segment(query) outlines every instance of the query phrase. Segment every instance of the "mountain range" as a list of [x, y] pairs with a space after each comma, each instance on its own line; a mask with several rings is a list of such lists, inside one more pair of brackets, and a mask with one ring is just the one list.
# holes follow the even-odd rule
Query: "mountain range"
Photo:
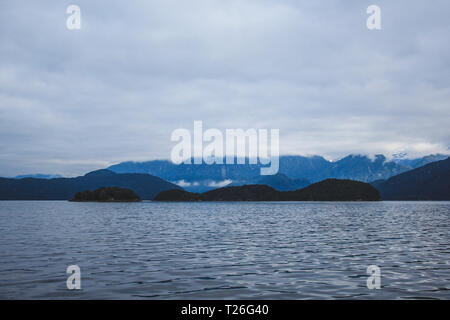
[[[316, 179], [329, 180], [329, 179], [354, 180], [371, 183], [380, 193], [383, 200], [450, 200], [450, 158], [440, 155], [436, 155], [413, 160], [399, 159], [388, 161], [381, 155], [372, 160], [363, 156], [349, 156], [335, 162], [328, 161], [321, 157], [306, 157], [288, 156], [280, 158], [280, 171], [287, 172], [269, 176], [259, 176], [259, 165], [175, 165], [167, 161], [151, 161], [143, 163], [127, 162], [113, 166], [108, 169], [97, 170], [76, 178], [0, 178], [0, 200], [69, 200], [78, 192], [106, 187], [118, 187], [133, 190], [141, 199], [150, 200], [162, 191], [175, 189], [193, 192], [191, 188], [203, 189], [203, 192], [226, 186], [232, 187], [246, 185], [263, 185], [281, 192], [290, 192], [308, 187], [317, 183]], [[163, 178], [176, 182], [177, 178], [179, 185], [167, 181]], [[133, 171], [150, 172], [154, 173], [133, 173]], [[312, 179], [301, 178], [302, 175]], [[442, 157], [446, 159], [436, 161]]]
[[[274, 185], [266, 183], [280, 190], [294, 190], [302, 186], [329, 178], [358, 180], [364, 182], [371, 182], [377, 180], [385, 180], [391, 177], [435, 161], [446, 159], [445, 155], [437, 154], [415, 159], [396, 159], [389, 161], [382, 155], [377, 155], [373, 159], [362, 155], [349, 155], [337, 161], [330, 161], [320, 156], [280, 156], [279, 161], [279, 174], [276, 178], [265, 176], [270, 180], [278, 180]], [[221, 181], [226, 185], [262, 184], [260, 175], [261, 164], [248, 164], [248, 160], [243, 164], [228, 165], [224, 164], [214, 164], [210, 165], [204, 164], [195, 165], [181, 164], [177, 165], [167, 160], [154, 160], [145, 162], [123, 162], [109, 167], [108, 169], [117, 173], [148, 173], [180, 185], [186, 190], [193, 192], [202, 192], [222, 186]], [[285, 176], [297, 182], [281, 183]], [[303, 185], [295, 186], [299, 181], [299, 179], [303, 180]], [[282, 186], [278, 186], [275, 184], [280, 182]]]

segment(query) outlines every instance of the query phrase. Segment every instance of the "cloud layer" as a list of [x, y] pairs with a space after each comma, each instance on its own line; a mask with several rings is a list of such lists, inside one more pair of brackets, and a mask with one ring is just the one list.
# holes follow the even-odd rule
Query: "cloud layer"
[[[0, 7], [0, 176], [10, 176], [21, 173], [38, 172], [76, 175], [123, 160], [146, 160], [170, 157], [172, 130], [183, 127], [193, 130], [193, 120], [201, 120], [207, 128], [280, 128], [280, 150], [282, 154], [320, 154], [334, 159], [349, 153], [388, 154], [406, 151], [412, 156], [440, 152], [448, 153], [450, 138], [450, 53], [448, 13], [450, 5], [449, 1], [377, 1], [382, 13], [382, 31], [369, 31], [366, 27], [366, 9], [372, 1], [284, 1], [254, 0], [129, 1], [117, 3], [109, 1], [40, 1], [2, 1]], [[65, 9], [72, 3], [81, 7], [82, 30], [67, 30]]]

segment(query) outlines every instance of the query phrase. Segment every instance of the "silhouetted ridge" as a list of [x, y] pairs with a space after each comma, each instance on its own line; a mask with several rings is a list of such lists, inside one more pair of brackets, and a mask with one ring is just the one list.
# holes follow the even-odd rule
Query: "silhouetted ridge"
[[117, 187], [130, 189], [134, 191], [141, 199], [150, 200], [161, 191], [172, 189], [181, 189], [180, 187], [162, 179], [148, 174], [138, 174], [134, 173], [122, 174], [118, 174], [108, 170], [98, 170], [79, 177], [73, 178], [39, 179], [31, 178], [18, 179], [0, 178], [0, 200], [67, 200], [73, 198], [76, 193], [85, 190], [92, 190], [104, 187]]
[[115, 175], [116, 173], [110, 170], [106, 169], [101, 169], [99, 170], [93, 171], [86, 174], [85, 173], [85, 177], [102, 176], [108, 176]]
[[424, 166], [398, 175], [384, 181], [375, 181], [371, 183], [379, 190], [383, 200], [450, 200], [450, 157], [444, 160], [431, 163]]
[[378, 201], [381, 199], [378, 190], [369, 184], [363, 182], [350, 180], [328, 179], [323, 181], [313, 184], [305, 188], [294, 191], [282, 192], [282, 200], [293, 201]]
[[369, 184], [363, 182], [348, 180], [329, 179], [313, 184], [305, 188], [294, 191], [288, 191], [280, 192], [271, 187], [264, 185], [251, 185], [226, 187], [213, 190], [201, 194], [186, 192], [188, 191], [171, 190], [160, 192], [154, 199], [154, 201], [380, 201], [380, 195], [378, 191]]
[[78, 202], [137, 202], [141, 201], [140, 197], [133, 191], [129, 189], [122, 188], [116, 187], [111, 187], [107, 188], [103, 187], [93, 191], [87, 190], [81, 192], [77, 192], [74, 197], [69, 201]]
[[154, 201], [164, 201], [183, 202], [198, 201], [202, 201], [201, 194], [197, 193], [188, 192], [184, 190], [174, 189], [170, 190], [168, 190], [160, 192], [153, 200]]
[[275, 175], [264, 176], [259, 179], [257, 184], [266, 185], [270, 186], [279, 191], [291, 191], [306, 187], [312, 183], [305, 179], [291, 179], [283, 173], [279, 173]]

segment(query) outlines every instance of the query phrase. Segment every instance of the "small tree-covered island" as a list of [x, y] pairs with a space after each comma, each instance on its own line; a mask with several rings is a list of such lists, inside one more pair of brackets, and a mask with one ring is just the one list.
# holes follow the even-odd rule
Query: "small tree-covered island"
[[176, 201], [180, 202], [187, 201], [380, 201], [381, 197], [377, 189], [367, 183], [349, 180], [328, 179], [294, 191], [279, 191], [266, 185], [255, 185], [233, 186], [221, 188], [202, 193], [193, 193], [182, 190], [170, 190], [164, 191], [158, 194], [153, 201]]
[[129, 189], [116, 187], [102, 187], [94, 191], [86, 190], [81, 192], [77, 192], [74, 197], [68, 201], [75, 202], [137, 202], [141, 201], [140, 197], [133, 191]]

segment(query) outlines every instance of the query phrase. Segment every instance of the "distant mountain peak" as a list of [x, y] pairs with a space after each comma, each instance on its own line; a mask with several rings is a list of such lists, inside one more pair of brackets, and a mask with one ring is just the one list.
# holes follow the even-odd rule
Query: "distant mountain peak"
[[404, 152], [400, 152], [398, 153], [392, 154], [392, 159], [404, 159], [408, 157], [408, 153]]

